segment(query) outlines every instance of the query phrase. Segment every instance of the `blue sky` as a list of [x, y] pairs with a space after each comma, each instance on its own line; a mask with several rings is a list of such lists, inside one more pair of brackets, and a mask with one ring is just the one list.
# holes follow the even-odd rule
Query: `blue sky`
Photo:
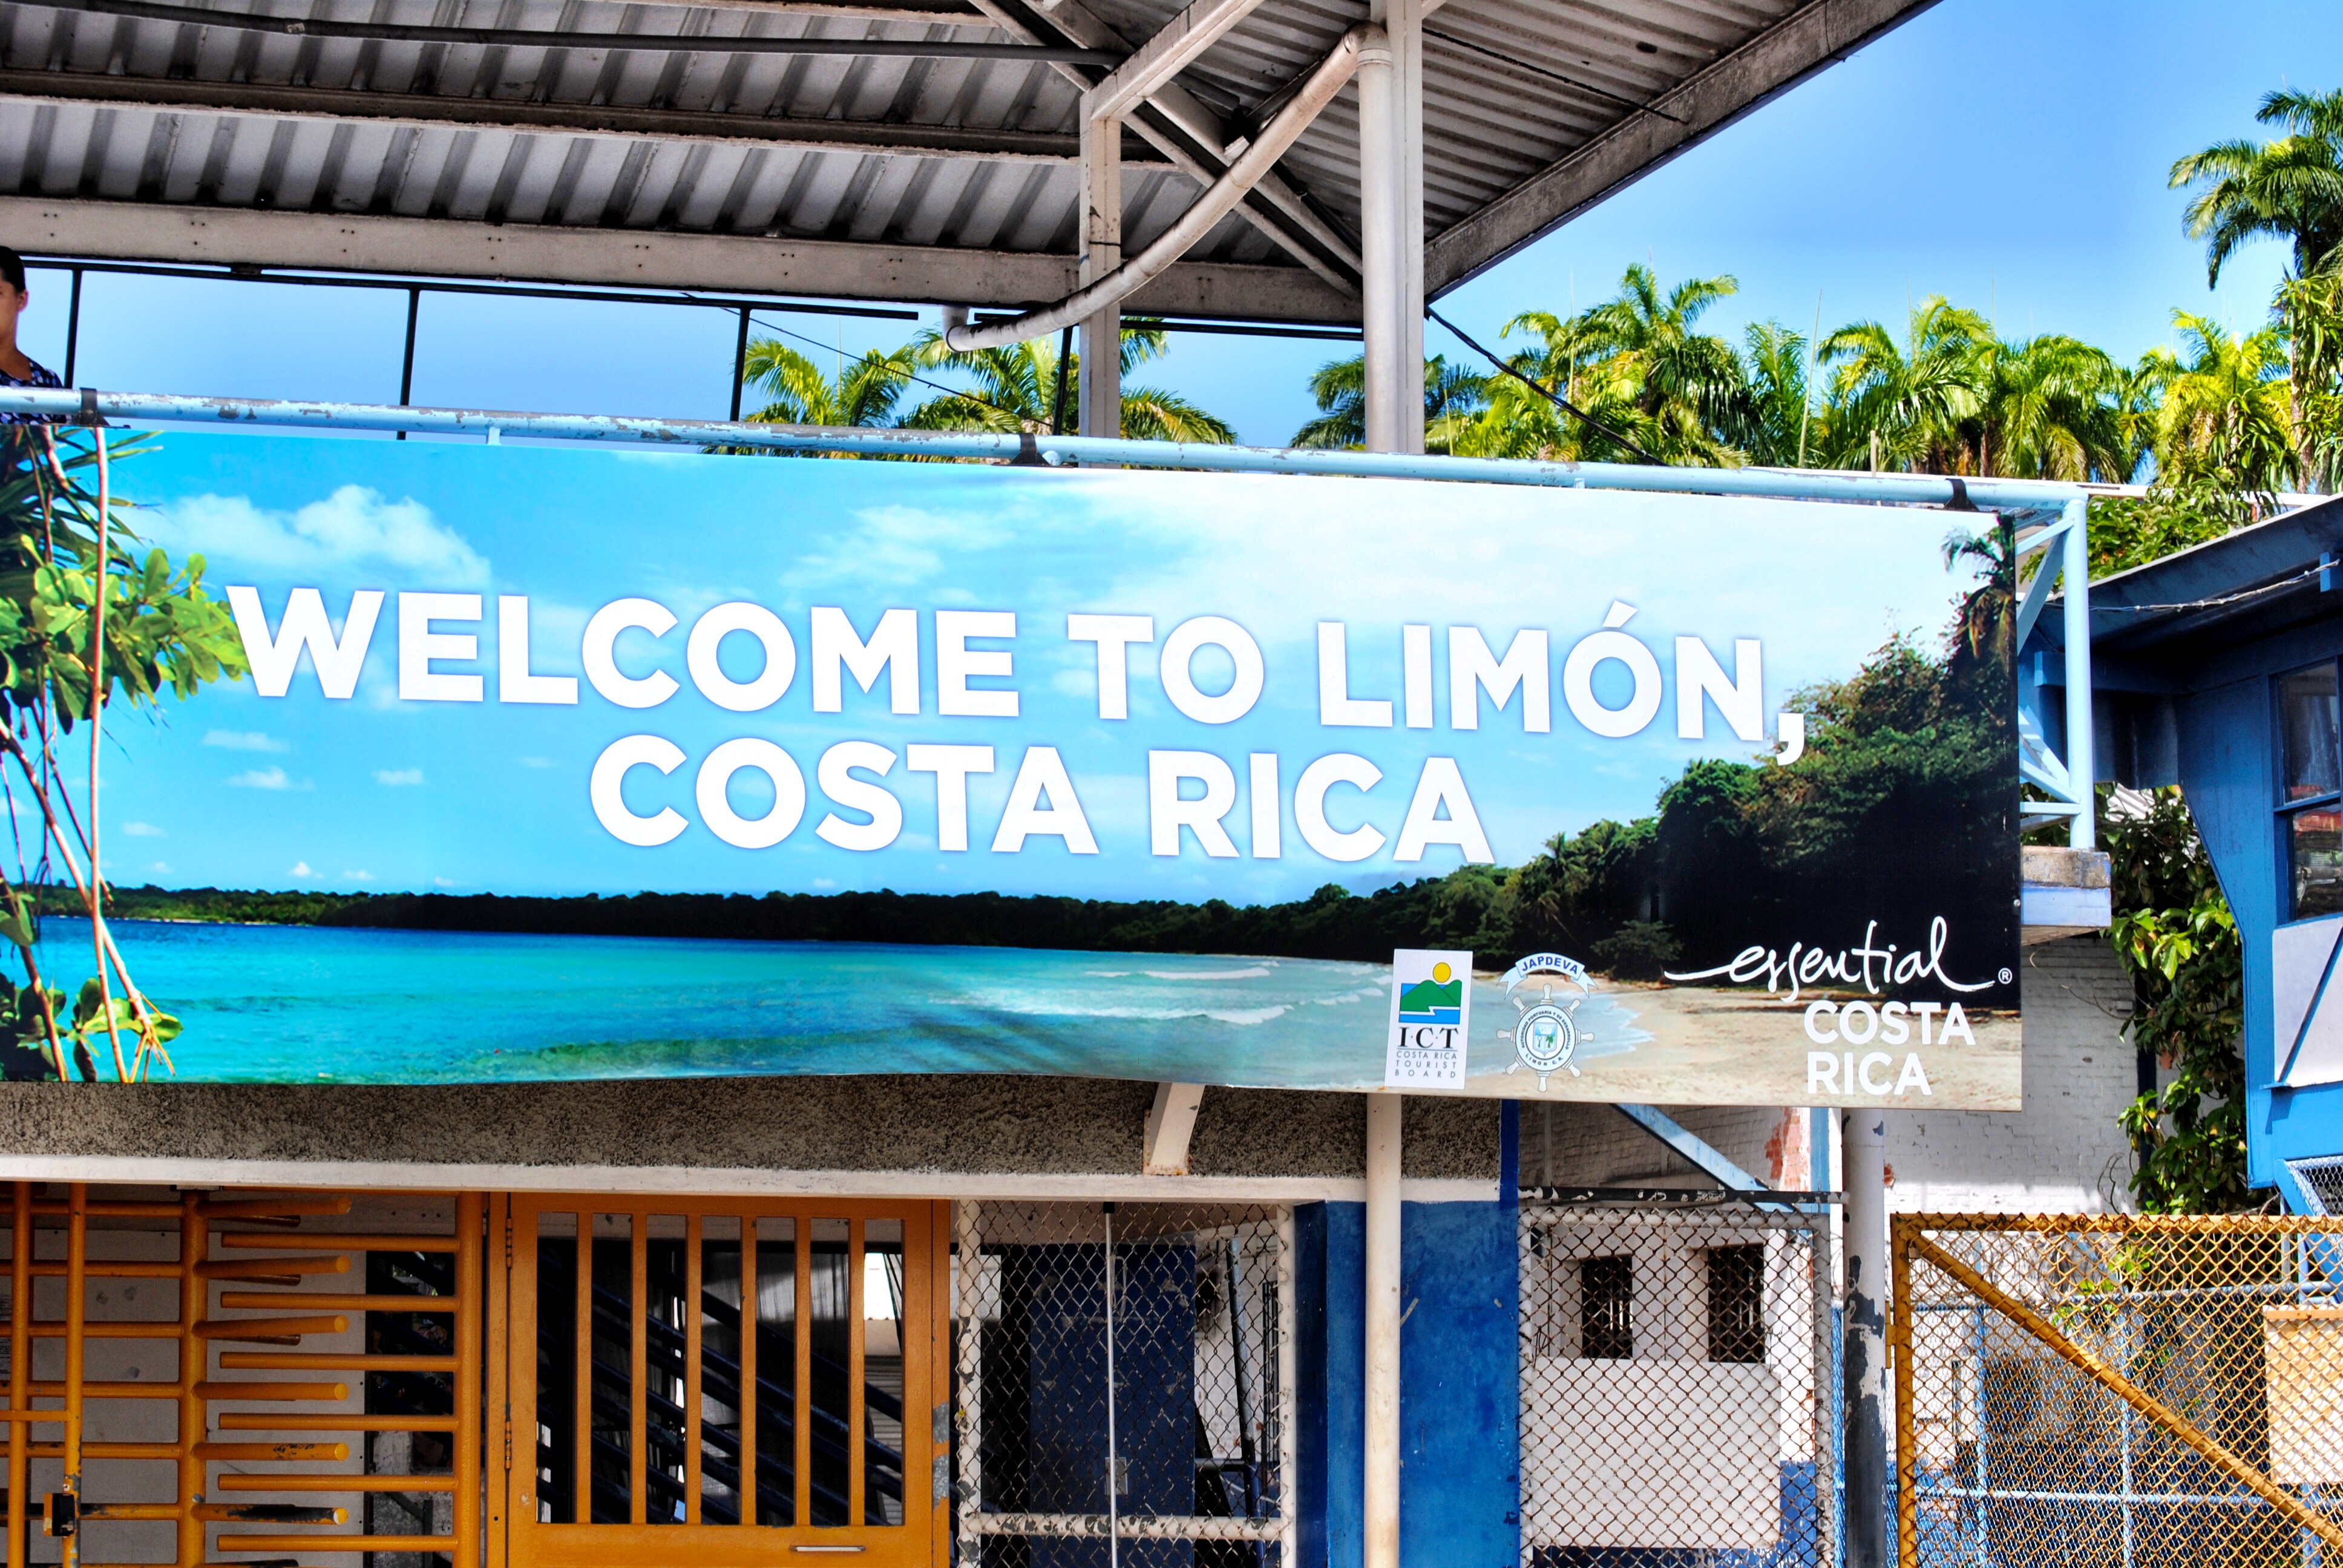
[[[2217, 294], [2206, 289], [2201, 247], [2180, 232], [2181, 196], [2164, 186], [2172, 158], [2219, 137], [2253, 134], [2252, 106], [2273, 85], [2335, 86], [2343, 53], [2343, 9], [2326, 0], [2225, 4], [1948, 0], [1453, 294], [1442, 308], [1479, 337], [1525, 308], [1565, 308], [1606, 296], [1627, 264], [1646, 259], [1666, 278], [1733, 272], [1743, 291], [1711, 317], [1724, 330], [1771, 317], [1808, 330], [1819, 307], [1825, 327], [1864, 317], [1900, 321], [1907, 300], [1937, 291], [1993, 313], [2006, 333], [2065, 330], [2128, 357], [2167, 339], [2172, 308], [2208, 312], [2239, 327], [2258, 323], [2284, 257], [2275, 246], [2255, 246], [2234, 261]], [[396, 401], [405, 302], [399, 294], [93, 277], [85, 299], [80, 379], [86, 385], [164, 391]], [[716, 311], [434, 297], [424, 304], [415, 398], [462, 406], [709, 417], [725, 412], [734, 325]], [[1190, 337], [1142, 377], [1183, 391], [1234, 422], [1245, 440], [1281, 443], [1312, 413], [1302, 382], [1338, 345]], [[63, 279], [39, 279], [25, 340], [36, 357], [62, 365]], [[901, 341], [898, 326], [802, 317], [796, 328], [850, 351]], [[1463, 352], [1433, 327], [1429, 347]]]
[[[1462, 853], [1436, 843], [1411, 865], [1393, 857], [1427, 756], [1453, 759], [1498, 864], [1518, 864], [1555, 831], [1649, 812], [1660, 784], [1693, 757], [1756, 753], [1706, 709], [1703, 740], [1678, 738], [1677, 637], [1700, 637], [1734, 678], [1738, 638], [1762, 641], [1764, 733], [1790, 690], [1847, 673], [1895, 630], [1936, 639], [1959, 587], [1938, 557], [1944, 514], [1806, 506], [1745, 500], [1503, 488], [1476, 498], [1469, 539], [1436, 526], [1454, 487], [1398, 482], [731, 459], [665, 453], [172, 433], [120, 477], [152, 508], [141, 529], [178, 555], [202, 550], [215, 593], [248, 584], [277, 628], [296, 586], [317, 588], [337, 621], [359, 588], [390, 590], [351, 698], [329, 700], [306, 662], [279, 698], [238, 682], [109, 729], [105, 854], [117, 881], [188, 885], [544, 891], [877, 888], [1270, 900], [1453, 869]], [[617, 657], [630, 678], [663, 668], [679, 685], [665, 701], [628, 709], [582, 683], [574, 707], [499, 703], [497, 595], [528, 597], [533, 674], [578, 677], [588, 618], [611, 600], [643, 596], [680, 622], [662, 638], [626, 632]], [[860, 636], [894, 606], [920, 612], [921, 712], [903, 718], [847, 682], [841, 713], [814, 712], [810, 606], [843, 606]], [[753, 737], [787, 749], [807, 786], [804, 818], [777, 847], [743, 849], [711, 834], [693, 779], [718, 745]], [[797, 674], [773, 705], [729, 712], [704, 696], [684, 654], [692, 624], [713, 605], [739, 599], [768, 606], [791, 632]], [[1257, 641], [1266, 675], [1258, 705], [1223, 726], [1176, 711], [1159, 679], [1156, 652], [1189, 617], [1226, 616]], [[1175, 859], [1150, 853], [1147, 751], [1202, 750], [1228, 759], [1238, 793], [1226, 821], [1240, 857], [1209, 861], [1192, 837]], [[1500, 657], [1524, 628], [1550, 636], [1551, 729], [1533, 731], [1519, 696], [1463, 731], [1452, 724], [1447, 627], [1476, 627]], [[478, 656], [433, 668], [485, 676], [487, 701], [402, 700], [400, 591], [480, 594], [479, 639]], [[1012, 675], [1017, 718], [940, 715], [934, 611], [1013, 610]], [[1352, 697], [1401, 699], [1403, 624], [1433, 626], [1432, 728], [1321, 728], [1317, 621], [1346, 621]], [[1566, 700], [1570, 650], [1606, 623], [1654, 652], [1651, 718], [1624, 739], [1598, 739]], [[902, 804], [900, 834], [865, 853], [823, 844], [820, 757], [850, 739], [900, 754], [883, 783]], [[1041, 836], [1005, 854], [992, 839], [1027, 747], [1060, 752], [1100, 853]], [[655, 735], [681, 749], [683, 766], [625, 777], [626, 806], [639, 818], [673, 808], [690, 824], [658, 848], [624, 845], [598, 822], [587, 784], [605, 747], [628, 735]], [[1328, 810], [1338, 831], [1372, 825], [1386, 843], [1365, 859], [1313, 854], [1292, 802], [1304, 767], [1335, 751], [1370, 758], [1384, 776], [1363, 795], [1338, 788]], [[1128, 719], [1101, 717], [1095, 650], [1065, 636], [1073, 610], [1152, 616], [1154, 642], [1131, 650]], [[992, 746], [996, 770], [969, 782], [969, 851], [943, 851], [934, 777], [911, 772], [908, 743]], [[1278, 757], [1282, 856], [1253, 857], [1249, 758]], [[1597, 669], [1591, 696], [1604, 709], [1630, 705], [1629, 667], [1615, 658]], [[718, 645], [729, 680], [754, 680], [763, 662], [749, 638]], [[733, 782], [731, 809], [760, 818], [775, 792], [753, 771]], [[1201, 691], [1225, 689], [1235, 666], [1209, 647], [1192, 663]]]

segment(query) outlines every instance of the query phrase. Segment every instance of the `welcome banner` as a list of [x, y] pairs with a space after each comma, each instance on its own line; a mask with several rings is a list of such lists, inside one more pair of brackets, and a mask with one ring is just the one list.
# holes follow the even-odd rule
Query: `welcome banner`
[[[1453, 1092], [1690, 1103], [2017, 1105], [2016, 770], [2009, 540], [1993, 518], [1895, 508], [1336, 478], [1017, 468], [171, 433], [116, 473], [154, 543], [206, 558], [206, 589], [230, 601], [252, 674], [109, 731], [104, 854], [118, 895], [116, 933], [143, 988], [186, 1022], [171, 1052], [179, 1079], [392, 1081], [773, 1072], [1011, 1071], [1347, 1089], [1381, 1085], [1393, 1051], [1392, 950], [1470, 953], [1471, 1024]], [[45, 943], [86, 941], [52, 919]]]

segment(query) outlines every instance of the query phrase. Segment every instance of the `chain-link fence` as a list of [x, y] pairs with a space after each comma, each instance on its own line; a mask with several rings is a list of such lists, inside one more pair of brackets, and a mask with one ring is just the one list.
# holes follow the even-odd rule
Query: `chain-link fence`
[[2309, 1212], [2328, 1216], [2343, 1215], [2343, 1156], [2288, 1161], [2291, 1172], [2298, 1180], [2309, 1202]]
[[2060, 1216], [2022, 1219], [1919, 1215], [1895, 1221], [1895, 1347], [1899, 1555], [1906, 1563], [2000, 1564], [2000, 1568], [2191, 1568], [2197, 1564], [2337, 1564], [2343, 1551], [2343, 1221], [2252, 1216]]
[[970, 1568], [1106, 1568], [1111, 1562], [1151, 1568], [1266, 1568], [1291, 1562], [1289, 1484], [1292, 1471], [1291, 1211], [1277, 1206], [964, 1201], [955, 1212], [953, 1510], [960, 1561]]
[[1523, 1568], [1773, 1568], [1775, 1564], [1830, 1568], [1836, 1533], [1831, 1439], [1832, 1247], [1826, 1215], [1719, 1205], [1684, 1211], [1599, 1204], [1523, 1207], [1520, 1231], [1521, 1540]]

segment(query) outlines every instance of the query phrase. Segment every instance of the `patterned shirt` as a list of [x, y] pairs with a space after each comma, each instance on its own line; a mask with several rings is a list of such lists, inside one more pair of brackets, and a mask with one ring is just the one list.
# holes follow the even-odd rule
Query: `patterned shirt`
[[[65, 384], [57, 375], [26, 356], [25, 360], [31, 370], [29, 377], [20, 378], [9, 374], [4, 367], [0, 367], [0, 387], [62, 388]], [[65, 416], [43, 416], [27, 413], [0, 413], [0, 425], [33, 425], [65, 422]]]

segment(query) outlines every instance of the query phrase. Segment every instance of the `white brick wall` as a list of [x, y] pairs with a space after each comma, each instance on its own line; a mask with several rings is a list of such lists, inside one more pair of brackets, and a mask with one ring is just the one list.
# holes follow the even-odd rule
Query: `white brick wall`
[[[2117, 1120], [2137, 1089], [2136, 1052], [2119, 1032], [2130, 1005], [2130, 984], [2105, 938], [2094, 934], [2027, 947], [2023, 968], [2024, 1110], [2016, 1113], [1900, 1111], [1889, 1114], [1887, 1158], [1894, 1178], [1888, 1199], [1895, 1209], [1971, 1211], [2096, 1211], [2127, 1207], [2131, 1152]], [[1707, 1186], [1713, 1184], [1692, 1165], [1608, 1106], [1528, 1104], [1522, 1107], [1521, 1180], [1533, 1186]], [[1807, 1112], [1795, 1108], [1683, 1108], [1669, 1113], [1742, 1168], [1785, 1189], [1810, 1184]], [[1834, 1147], [1830, 1172], [1840, 1170]]]
[[2023, 966], [2024, 1110], [2016, 1113], [1909, 1111], [1889, 1117], [1886, 1157], [1895, 1175], [1888, 1200], [1894, 1211], [2098, 1211], [2133, 1207], [2127, 1186], [2133, 1156], [2117, 1119], [2137, 1092], [2137, 1053], [2119, 1031], [2131, 1006], [2131, 984], [2105, 937], [2091, 934], [2028, 947]]

